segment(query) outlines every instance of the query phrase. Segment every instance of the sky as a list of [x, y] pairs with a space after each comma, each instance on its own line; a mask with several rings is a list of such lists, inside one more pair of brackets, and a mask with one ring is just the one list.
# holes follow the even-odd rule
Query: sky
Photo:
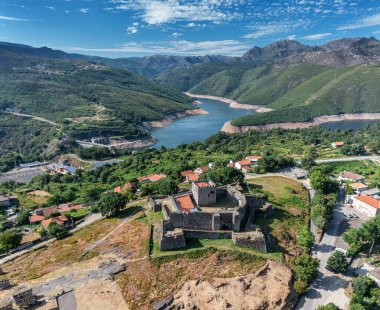
[[239, 56], [254, 46], [264, 46], [275, 41], [285, 39], [293, 39], [308, 45], [320, 45], [330, 41], [344, 37], [380, 37], [380, 0], [199, 0], [0, 0], [0, 41], [26, 44], [38, 47], [45, 46], [69, 52], [110, 57], [114, 58], [119, 57], [142, 56], [158, 54], [189, 55], [200, 55], [213, 54]]

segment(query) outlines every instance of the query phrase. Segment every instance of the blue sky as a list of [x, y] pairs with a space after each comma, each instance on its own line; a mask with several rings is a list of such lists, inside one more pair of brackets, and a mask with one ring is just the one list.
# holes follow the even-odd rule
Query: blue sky
[[47, 46], [71, 52], [112, 57], [142, 56], [156, 54], [201, 55], [209, 54], [240, 55], [255, 45], [262, 46], [280, 39], [294, 39], [309, 45], [319, 45], [332, 40], [344, 37], [373, 36], [380, 38], [380, 0], [221, 0], [61, 0], [0, 0], [0, 41], [20, 43], [36, 46]]

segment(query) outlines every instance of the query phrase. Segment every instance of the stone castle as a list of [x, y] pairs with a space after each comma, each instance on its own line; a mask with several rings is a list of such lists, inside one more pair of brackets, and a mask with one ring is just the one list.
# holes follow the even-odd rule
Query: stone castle
[[220, 187], [211, 181], [197, 181], [192, 183], [192, 187], [191, 191], [186, 192], [174, 195], [170, 198], [170, 203], [162, 207], [162, 209], [165, 219], [162, 223], [160, 234], [160, 250], [172, 250], [186, 247], [186, 239], [210, 239], [231, 238], [235, 244], [253, 247], [265, 252], [267, 251], [265, 237], [259, 228], [253, 225], [255, 210], [262, 208], [266, 202], [264, 197], [250, 194], [244, 185], [236, 184]]

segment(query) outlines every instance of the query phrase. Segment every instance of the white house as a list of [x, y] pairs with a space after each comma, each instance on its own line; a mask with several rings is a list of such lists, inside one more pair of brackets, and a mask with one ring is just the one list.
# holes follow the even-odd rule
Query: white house
[[368, 190], [368, 186], [362, 183], [356, 182], [358, 183], [353, 183], [349, 185], [355, 190], [357, 194], [362, 193], [367, 190]]
[[249, 160], [242, 160], [235, 163], [235, 168], [240, 170], [244, 167], [251, 166], [251, 161]]
[[363, 196], [353, 196], [352, 199], [352, 206], [357, 210], [360, 212], [365, 214], [370, 217], [376, 217], [379, 213], [380, 215], [380, 200], [377, 199], [373, 197], [369, 196], [361, 195]]

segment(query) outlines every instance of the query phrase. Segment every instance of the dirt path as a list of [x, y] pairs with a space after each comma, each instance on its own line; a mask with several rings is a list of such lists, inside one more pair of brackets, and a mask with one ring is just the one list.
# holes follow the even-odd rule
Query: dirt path
[[34, 119], [35, 120], [48, 123], [52, 125], [57, 127], [61, 127], [62, 126], [57, 123], [52, 121], [45, 118], [32, 115], [21, 113], [13, 112], [9, 112], [3, 111], [3, 113], [10, 114], [17, 116], [25, 117]]

